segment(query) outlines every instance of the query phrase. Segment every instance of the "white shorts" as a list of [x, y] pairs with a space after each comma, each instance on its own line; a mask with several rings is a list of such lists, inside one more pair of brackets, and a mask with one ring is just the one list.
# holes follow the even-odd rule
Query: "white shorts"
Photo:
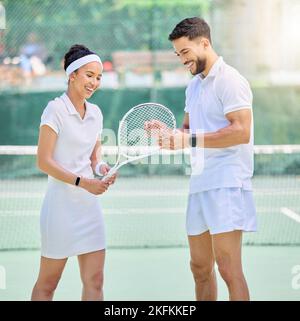
[[241, 189], [243, 188], [221, 188], [192, 194], [189, 195], [186, 220], [187, 235], [198, 235], [208, 231], [212, 234], [215, 234], [239, 230], [250, 232], [257, 231], [257, 222], [255, 206], [252, 191]]

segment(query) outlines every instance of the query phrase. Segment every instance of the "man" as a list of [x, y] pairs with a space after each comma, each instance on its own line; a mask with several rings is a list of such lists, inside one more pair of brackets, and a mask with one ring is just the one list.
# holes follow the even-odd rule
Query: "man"
[[216, 262], [219, 271], [228, 288], [230, 300], [249, 300], [249, 292], [242, 268], [241, 248], [243, 231], [257, 231], [256, 215], [252, 192], [251, 179], [253, 172], [253, 133], [252, 94], [248, 82], [233, 68], [225, 63], [222, 58], [217, 55], [212, 46], [209, 25], [202, 19], [196, 17], [185, 19], [176, 25], [169, 37], [179, 58], [194, 76], [186, 90], [186, 100], [183, 130], [174, 133], [163, 130], [159, 139], [161, 147], [167, 149], [176, 149], [188, 147], [195, 147], [203, 151], [204, 161], [201, 175], [191, 175], [186, 224], [189, 242], [191, 259], [191, 270], [194, 276], [197, 300], [217, 300], [217, 288], [214, 267]]

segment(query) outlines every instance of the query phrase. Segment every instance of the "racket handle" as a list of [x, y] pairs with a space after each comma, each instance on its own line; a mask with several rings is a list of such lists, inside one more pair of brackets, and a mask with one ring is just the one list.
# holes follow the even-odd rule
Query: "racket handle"
[[100, 179], [103, 180], [104, 180], [111, 177], [112, 176], [117, 172], [117, 168], [111, 168], [107, 174]]

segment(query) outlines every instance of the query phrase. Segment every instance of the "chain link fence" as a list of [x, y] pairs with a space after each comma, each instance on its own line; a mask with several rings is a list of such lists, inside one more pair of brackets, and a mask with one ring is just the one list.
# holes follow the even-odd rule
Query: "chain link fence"
[[[140, 0], [136, 1], [126, 0], [23, 0], [3, 0], [2, 4], [6, 12], [6, 29], [2, 31], [2, 48], [0, 54], [0, 59], [2, 71], [1, 87], [5, 89], [18, 86], [31, 85], [49, 87], [54, 84], [64, 84], [64, 80], [59, 78], [58, 74], [62, 72], [62, 61], [64, 54], [70, 46], [76, 43], [83, 44], [99, 54], [104, 62], [104, 68], [107, 73], [106, 86], [117, 87], [129, 85], [136, 86], [142, 83], [144, 87], [153, 86], [157, 79], [162, 79], [165, 84], [171, 86], [172, 75], [167, 73], [181, 66], [172, 51], [171, 43], [167, 40], [169, 34], [177, 23], [184, 18], [190, 16], [205, 16], [209, 11], [210, 0], [195, 0], [191, 1], [167, 0], [163, 1], [151, 0]], [[34, 76], [38, 76], [38, 81], [34, 82]], [[188, 81], [186, 71], [184, 79]], [[160, 74], [164, 69], [166, 73]], [[31, 59], [35, 55], [37, 59]]]

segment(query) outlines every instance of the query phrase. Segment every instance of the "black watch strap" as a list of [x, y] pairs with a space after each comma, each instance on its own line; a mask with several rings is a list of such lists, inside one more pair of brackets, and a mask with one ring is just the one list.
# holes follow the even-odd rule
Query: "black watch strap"
[[190, 139], [190, 146], [193, 147], [197, 147], [197, 138], [196, 134], [191, 134]]
[[75, 185], [78, 186], [80, 182], [81, 177], [77, 177], [76, 180]]

